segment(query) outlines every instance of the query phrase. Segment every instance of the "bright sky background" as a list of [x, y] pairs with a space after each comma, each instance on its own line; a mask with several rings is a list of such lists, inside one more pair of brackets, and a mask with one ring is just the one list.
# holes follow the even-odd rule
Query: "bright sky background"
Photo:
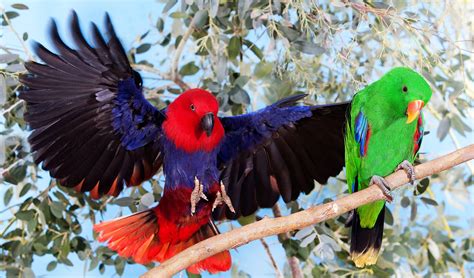
[[[117, 33], [126, 49], [130, 48], [136, 37], [147, 31], [151, 25], [155, 24], [156, 18], [161, 12], [163, 5], [152, 0], [104, 0], [100, 1], [84, 0], [80, 1], [22, 0], [17, 1], [3, 0], [3, 8], [8, 8], [11, 4], [19, 2], [29, 5], [29, 10], [20, 11], [21, 16], [12, 21], [14, 27], [21, 34], [28, 31], [29, 37], [27, 44], [29, 48], [33, 40], [37, 41], [49, 46], [49, 41], [47, 37], [47, 30], [51, 17], [56, 19], [61, 33], [67, 42], [70, 37], [67, 35], [68, 17], [72, 9], [76, 10], [82, 23], [82, 28], [87, 38], [89, 22], [94, 20], [101, 28], [105, 11], [110, 14]], [[274, 277], [274, 271], [267, 256], [264, 251], [259, 241], [240, 247], [236, 250], [231, 251], [234, 258], [238, 258], [238, 266], [254, 277]], [[52, 260], [52, 256], [36, 257], [33, 266], [33, 270], [38, 277], [82, 277], [84, 264], [73, 255], [68, 256], [75, 263], [74, 267], [59, 265], [54, 272], [47, 272], [46, 267], [47, 263]], [[455, 149], [454, 144], [448, 139], [440, 143], [436, 137], [436, 124], [430, 124], [431, 119], [427, 118], [428, 125], [426, 129], [432, 131], [431, 135], [425, 137], [421, 151], [427, 152], [430, 159]], [[283, 266], [285, 259], [284, 251], [275, 237], [265, 239], [272, 248], [272, 252], [279, 266]], [[124, 277], [135, 277], [145, 272], [145, 268], [137, 265], [126, 265]], [[0, 43], [9, 47], [21, 48], [20, 44], [9, 31]], [[107, 267], [106, 274], [101, 276], [97, 269], [92, 272], [87, 272], [87, 277], [109, 277], [114, 276], [114, 267]], [[472, 133], [465, 137], [459, 136], [460, 144], [464, 146], [474, 142]], [[215, 277], [228, 277], [231, 273], [225, 273]], [[153, 62], [153, 56], [149, 55], [146, 58]], [[472, 201], [473, 192], [471, 186], [470, 193]], [[92, 233], [83, 232], [92, 238]], [[472, 214], [467, 222], [472, 222]], [[145, 83], [145, 85], [151, 86], [155, 84]], [[117, 214], [113, 210], [110, 215]], [[150, 19], [150, 14], [156, 15]], [[88, 227], [84, 225], [84, 232]], [[227, 225], [220, 229], [225, 230]], [[266, 214], [270, 214], [267, 209]]]

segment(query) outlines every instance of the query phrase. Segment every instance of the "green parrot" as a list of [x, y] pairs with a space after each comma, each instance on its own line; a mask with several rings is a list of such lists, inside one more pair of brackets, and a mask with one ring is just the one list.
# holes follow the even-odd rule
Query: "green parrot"
[[[412, 165], [419, 150], [423, 135], [423, 117], [420, 110], [430, 100], [432, 92], [429, 85], [421, 75], [409, 68], [399, 67], [393, 69], [387, 73], [379, 80], [371, 84], [356, 94], [353, 99], [348, 116], [345, 138], [345, 155], [347, 184], [351, 193], [367, 188], [370, 184], [375, 184], [384, 192], [385, 200], [391, 203], [390, 187], [383, 177], [388, 175], [396, 170], [405, 169], [413, 185], [415, 180], [414, 170]], [[351, 212], [346, 224], [352, 226], [351, 237], [351, 257], [357, 267], [375, 264], [381, 247], [383, 232], [385, 205], [385, 201], [381, 200], [362, 206]]]

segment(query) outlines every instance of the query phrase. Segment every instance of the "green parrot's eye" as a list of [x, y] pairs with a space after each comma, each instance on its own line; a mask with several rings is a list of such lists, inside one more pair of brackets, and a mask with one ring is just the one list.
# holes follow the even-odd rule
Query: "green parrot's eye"
[[193, 103], [192, 105], [191, 103], [190, 108], [192, 111], [195, 111], [195, 107]]
[[408, 92], [408, 90], [407, 86], [403, 86], [402, 91], [404, 92]]

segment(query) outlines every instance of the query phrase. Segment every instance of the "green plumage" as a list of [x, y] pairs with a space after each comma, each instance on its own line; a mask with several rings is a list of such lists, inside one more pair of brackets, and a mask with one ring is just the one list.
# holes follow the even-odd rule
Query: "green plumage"
[[[379, 80], [371, 84], [356, 94], [353, 99], [348, 120], [345, 141], [345, 149], [346, 173], [349, 192], [358, 191], [368, 187], [372, 176], [376, 175], [384, 177], [392, 173], [401, 162], [405, 160], [413, 162], [419, 147], [418, 136], [422, 136], [422, 118], [407, 123], [407, 109], [410, 102], [420, 100], [426, 104], [431, 96], [431, 89], [422, 76], [408, 68], [395, 68], [386, 74]], [[353, 222], [353, 229], [357, 229], [354, 224], [358, 224], [361, 228], [373, 229], [380, 215], [383, 211], [385, 201], [378, 201], [361, 207], [356, 210], [358, 223]], [[368, 250], [355, 250], [351, 247], [351, 251], [362, 253]], [[421, 112], [417, 117], [422, 117]], [[375, 240], [373, 239], [361, 239], [365, 240]]]

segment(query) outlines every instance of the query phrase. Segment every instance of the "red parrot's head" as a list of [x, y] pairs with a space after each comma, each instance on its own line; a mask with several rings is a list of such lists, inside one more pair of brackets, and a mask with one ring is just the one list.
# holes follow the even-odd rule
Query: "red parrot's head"
[[166, 113], [167, 118], [163, 124], [163, 130], [168, 139], [172, 141], [178, 148], [183, 149], [188, 152], [194, 152], [199, 150], [212, 151], [220, 142], [224, 134], [224, 130], [222, 125], [217, 116], [218, 108], [218, 101], [210, 92], [200, 89], [190, 89], [181, 94], [177, 99], [168, 106]]

